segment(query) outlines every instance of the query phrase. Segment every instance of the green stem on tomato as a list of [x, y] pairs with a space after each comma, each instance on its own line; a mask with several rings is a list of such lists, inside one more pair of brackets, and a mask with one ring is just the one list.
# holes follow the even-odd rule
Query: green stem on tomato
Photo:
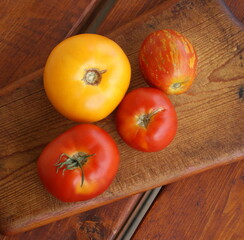
[[[80, 168], [82, 172], [82, 175], [81, 188], [83, 185], [85, 177], [84, 174], [83, 167], [87, 162], [89, 157], [91, 157], [95, 155], [96, 154], [93, 154], [89, 155], [82, 152], [79, 152], [75, 154], [72, 157], [66, 154], [67, 153], [62, 153], [59, 157], [58, 161], [55, 164], [56, 167], [57, 165], [56, 174], [62, 167], [63, 169], [62, 173], [64, 176], [64, 172], [67, 170], [73, 170], [77, 168]], [[65, 161], [61, 161], [63, 157], [66, 157]]]
[[152, 117], [156, 115], [158, 113], [165, 110], [163, 107], [159, 107], [159, 108], [152, 110], [151, 112], [142, 114], [137, 117], [137, 125], [141, 126], [139, 127], [147, 128], [150, 122]]

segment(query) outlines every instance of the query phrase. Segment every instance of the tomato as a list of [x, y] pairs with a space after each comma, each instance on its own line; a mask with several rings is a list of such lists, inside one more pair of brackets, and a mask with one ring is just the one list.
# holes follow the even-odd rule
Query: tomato
[[148, 152], [153, 152], [161, 150], [170, 144], [170, 142], [175, 138], [177, 127], [177, 116], [173, 105], [165, 93], [158, 89], [154, 88], [138, 88], [127, 94], [119, 106], [116, 113], [116, 124], [118, 132], [124, 141], [130, 146], [138, 150]]
[[160, 30], [150, 34], [143, 42], [140, 51], [139, 56], [139, 60], [140, 68], [145, 78], [149, 85], [160, 89], [167, 94], [180, 94], [186, 92], [192, 84], [196, 76], [196, 72], [198, 59], [196, 52], [194, 48], [187, 38], [181, 34], [173, 30]]
[[55, 108], [68, 119], [79, 122], [94, 122], [102, 119], [108, 116], [118, 105], [124, 96], [128, 88], [130, 82], [131, 70], [130, 64], [127, 57], [121, 48], [115, 42], [108, 38], [97, 34], [80, 34], [64, 40], [54, 48], [47, 60], [44, 72], [44, 88], [49, 99]]
[[88, 200], [97, 196], [103, 192], [108, 188], [115, 176], [118, 168], [119, 160], [119, 154], [117, 146], [111, 136], [101, 128], [92, 124], [80, 124], [70, 129], [59, 136], [47, 145], [41, 154], [37, 162], [39, 175], [41, 180], [48, 191], [58, 199], [65, 202], [72, 202]]

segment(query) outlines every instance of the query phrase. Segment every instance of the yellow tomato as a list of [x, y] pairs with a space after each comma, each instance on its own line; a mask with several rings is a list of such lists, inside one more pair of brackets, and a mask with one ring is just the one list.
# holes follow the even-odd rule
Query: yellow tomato
[[44, 72], [44, 85], [47, 96], [55, 108], [68, 119], [79, 122], [94, 122], [102, 119], [106, 117], [116, 108], [123, 98], [129, 86], [131, 74], [131, 69], [129, 61], [127, 57], [119, 45], [110, 39], [100, 35], [94, 34], [80, 34], [64, 40], [54, 48], [47, 60]]

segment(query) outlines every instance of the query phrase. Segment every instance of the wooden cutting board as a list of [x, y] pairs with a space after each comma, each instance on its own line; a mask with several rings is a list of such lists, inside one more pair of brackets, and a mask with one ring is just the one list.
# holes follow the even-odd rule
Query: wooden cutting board
[[243, 159], [244, 152], [243, 123], [243, 113], [242, 113], [244, 81], [244, 32], [240, 25], [236, 24], [216, 0], [196, 0], [188, 1], [184, 0], [177, 3], [170, 1], [163, 4], [143, 16], [108, 35], [111, 39], [116, 41], [125, 51], [129, 58], [132, 68], [132, 79], [129, 91], [141, 86], [146, 86], [138, 67], [138, 51], [142, 41], [150, 32], [164, 28], [172, 28], [182, 33], [189, 38], [195, 47], [199, 57], [198, 75], [194, 84], [188, 92], [179, 96], [170, 97], [176, 108], [179, 121], [179, 128], [176, 138], [169, 147], [159, 153], [142, 153], [128, 147], [120, 138], [115, 129], [113, 114], [97, 124], [113, 136], [117, 143], [121, 154], [120, 168], [115, 180], [107, 191], [98, 197], [89, 201], [69, 204], [60, 202], [46, 192], [39, 180], [36, 169], [36, 161], [40, 153], [46, 144], [62, 132], [77, 124], [66, 119], [57, 113], [50, 104], [45, 95], [42, 82], [42, 70], [37, 71], [24, 78], [14, 81], [0, 90], [0, 115], [2, 126], [0, 133], [1, 140], [0, 145], [1, 152], [0, 165], [0, 228], [2, 233], [14, 233], [30, 229], [67, 216], [99, 206], [133, 194], [156, 187], [216, 166]]

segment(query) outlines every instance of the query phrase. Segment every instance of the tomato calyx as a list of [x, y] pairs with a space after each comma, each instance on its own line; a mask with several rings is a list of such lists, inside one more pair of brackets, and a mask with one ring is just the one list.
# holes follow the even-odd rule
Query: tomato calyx
[[100, 70], [96, 68], [91, 68], [87, 70], [84, 71], [86, 71], [84, 76], [82, 80], [88, 85], [97, 85], [101, 82], [102, 78], [102, 74], [103, 74], [108, 71], [106, 70]]
[[[82, 173], [82, 177], [81, 186], [83, 185], [85, 176], [84, 175], [83, 167], [87, 162], [89, 157], [90, 157], [96, 154], [93, 154], [89, 155], [83, 152], [77, 152], [79, 153], [75, 153], [72, 157], [65, 153], [62, 153], [59, 157], [58, 161], [56, 162], [55, 166], [57, 166], [56, 173], [62, 168], [63, 168], [62, 174], [64, 175], [64, 172], [67, 170], [73, 170], [79, 167], [81, 169]], [[61, 161], [63, 157], [66, 157], [65, 161]]]
[[154, 109], [148, 113], [144, 113], [137, 116], [137, 119], [136, 124], [141, 127], [146, 129], [148, 126], [153, 116], [154, 116], [158, 113], [165, 110], [166, 109], [162, 107], [158, 107], [160, 108]]
[[176, 82], [177, 83], [173, 83], [171, 86], [171, 88], [176, 89], [180, 88], [182, 85], [182, 83]]

